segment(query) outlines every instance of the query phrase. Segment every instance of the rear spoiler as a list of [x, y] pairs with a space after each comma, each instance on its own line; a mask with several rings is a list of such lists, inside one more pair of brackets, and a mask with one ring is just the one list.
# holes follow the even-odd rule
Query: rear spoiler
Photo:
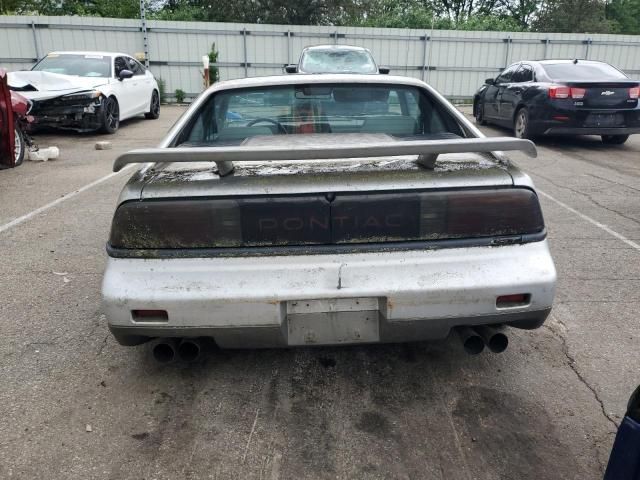
[[220, 176], [225, 176], [234, 170], [233, 162], [256, 161], [304, 161], [328, 159], [342, 159], [418, 155], [418, 163], [426, 168], [434, 168], [438, 154], [454, 153], [508, 151], [521, 151], [533, 159], [538, 155], [534, 143], [528, 140], [505, 137], [473, 138], [434, 140], [397, 140], [368, 143], [349, 143], [330, 145], [254, 146], [196, 147], [155, 148], [134, 150], [117, 157], [113, 167], [114, 172], [120, 171], [125, 165], [135, 163], [167, 163], [216, 162]]

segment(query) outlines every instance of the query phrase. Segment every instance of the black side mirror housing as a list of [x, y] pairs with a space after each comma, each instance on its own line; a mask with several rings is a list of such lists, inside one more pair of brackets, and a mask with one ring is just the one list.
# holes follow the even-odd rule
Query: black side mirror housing
[[286, 65], [285, 68], [286, 73], [296, 73], [298, 72], [298, 68], [297, 65], [291, 64], [290, 65]]
[[380, 74], [389, 74], [390, 70], [390, 68], [388, 67], [379, 67], [378, 71], [379, 71]]
[[495, 83], [495, 79], [493, 78], [488, 78], [485, 80], [485, 84], [490, 85], [494, 85]]
[[118, 76], [118, 79], [121, 81], [125, 79], [131, 78], [135, 75], [134, 74], [131, 70], [130, 70], [125, 69], [121, 70]]

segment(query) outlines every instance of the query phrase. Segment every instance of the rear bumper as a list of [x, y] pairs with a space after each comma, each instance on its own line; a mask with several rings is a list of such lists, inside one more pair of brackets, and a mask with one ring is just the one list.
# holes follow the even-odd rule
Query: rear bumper
[[570, 127], [552, 126], [554, 127], [549, 127], [542, 133], [546, 134], [567, 135], [627, 135], [640, 133], [640, 126], [636, 127], [623, 127], [611, 128], [589, 127]]
[[[531, 119], [531, 124], [534, 131], [543, 134], [572, 135], [626, 135], [640, 133], [640, 108], [626, 109], [613, 109], [609, 110], [603, 109], [581, 109], [573, 107], [562, 108], [559, 106], [536, 109]], [[589, 120], [591, 115], [615, 116], [618, 120], [613, 124], [606, 123], [600, 124], [594, 124], [594, 120]]]
[[[542, 324], [550, 311], [555, 291], [556, 273], [546, 241], [511, 246], [459, 248], [443, 250], [332, 255], [188, 259], [139, 259], [109, 258], [102, 285], [103, 305], [112, 332], [122, 344], [136, 344], [148, 337], [212, 336], [221, 347], [233, 348], [356, 343], [397, 342], [445, 338], [453, 326], [506, 323], [525, 328], [536, 328]], [[132, 309], [167, 310], [169, 320], [158, 323], [133, 321]], [[525, 305], [501, 309], [496, 307], [496, 296], [516, 293], [530, 293], [530, 302]], [[344, 325], [356, 325], [358, 332], [336, 333]], [[360, 310], [357, 299], [368, 305]], [[317, 329], [313, 335], [309, 335], [310, 328]]]

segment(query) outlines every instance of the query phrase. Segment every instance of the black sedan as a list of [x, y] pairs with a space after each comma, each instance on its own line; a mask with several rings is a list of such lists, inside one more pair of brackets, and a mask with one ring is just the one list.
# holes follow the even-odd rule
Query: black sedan
[[640, 133], [640, 107], [638, 101], [640, 90], [640, 82], [629, 78], [624, 73], [612, 66], [603, 62], [580, 60], [545, 60], [541, 61], [523, 61], [515, 63], [506, 69], [495, 79], [489, 78], [474, 96], [473, 113], [478, 124], [492, 123], [512, 128], [518, 138], [531, 138], [545, 134], [578, 135], [600, 135], [605, 144], [623, 144], [630, 134]]

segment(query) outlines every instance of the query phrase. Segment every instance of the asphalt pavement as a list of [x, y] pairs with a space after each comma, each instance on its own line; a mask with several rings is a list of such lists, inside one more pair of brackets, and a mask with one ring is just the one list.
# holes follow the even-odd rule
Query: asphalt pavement
[[[0, 172], [0, 479], [356, 479], [601, 479], [615, 432], [630, 394], [638, 383], [640, 287], [640, 135], [623, 146], [604, 146], [597, 137], [539, 140], [539, 158], [512, 156], [538, 186], [559, 278], [556, 304], [544, 328], [533, 331], [510, 330], [510, 346], [504, 354], [467, 356], [454, 336], [445, 342], [332, 348], [231, 351], [211, 351], [199, 364], [162, 366], [153, 361], [146, 346], [121, 348], [109, 334], [100, 307], [100, 282], [106, 258], [104, 247], [118, 193], [132, 169], [113, 176], [110, 169], [117, 154], [136, 147], [154, 146], [183, 111], [180, 107], [164, 107], [160, 119], [125, 121], [116, 135], [47, 134], [36, 137], [41, 146], [58, 145], [61, 158], [47, 163], [26, 162], [19, 168]], [[95, 141], [111, 140], [112, 150], [95, 151]], [[483, 128], [489, 136], [510, 133], [496, 128]]]

